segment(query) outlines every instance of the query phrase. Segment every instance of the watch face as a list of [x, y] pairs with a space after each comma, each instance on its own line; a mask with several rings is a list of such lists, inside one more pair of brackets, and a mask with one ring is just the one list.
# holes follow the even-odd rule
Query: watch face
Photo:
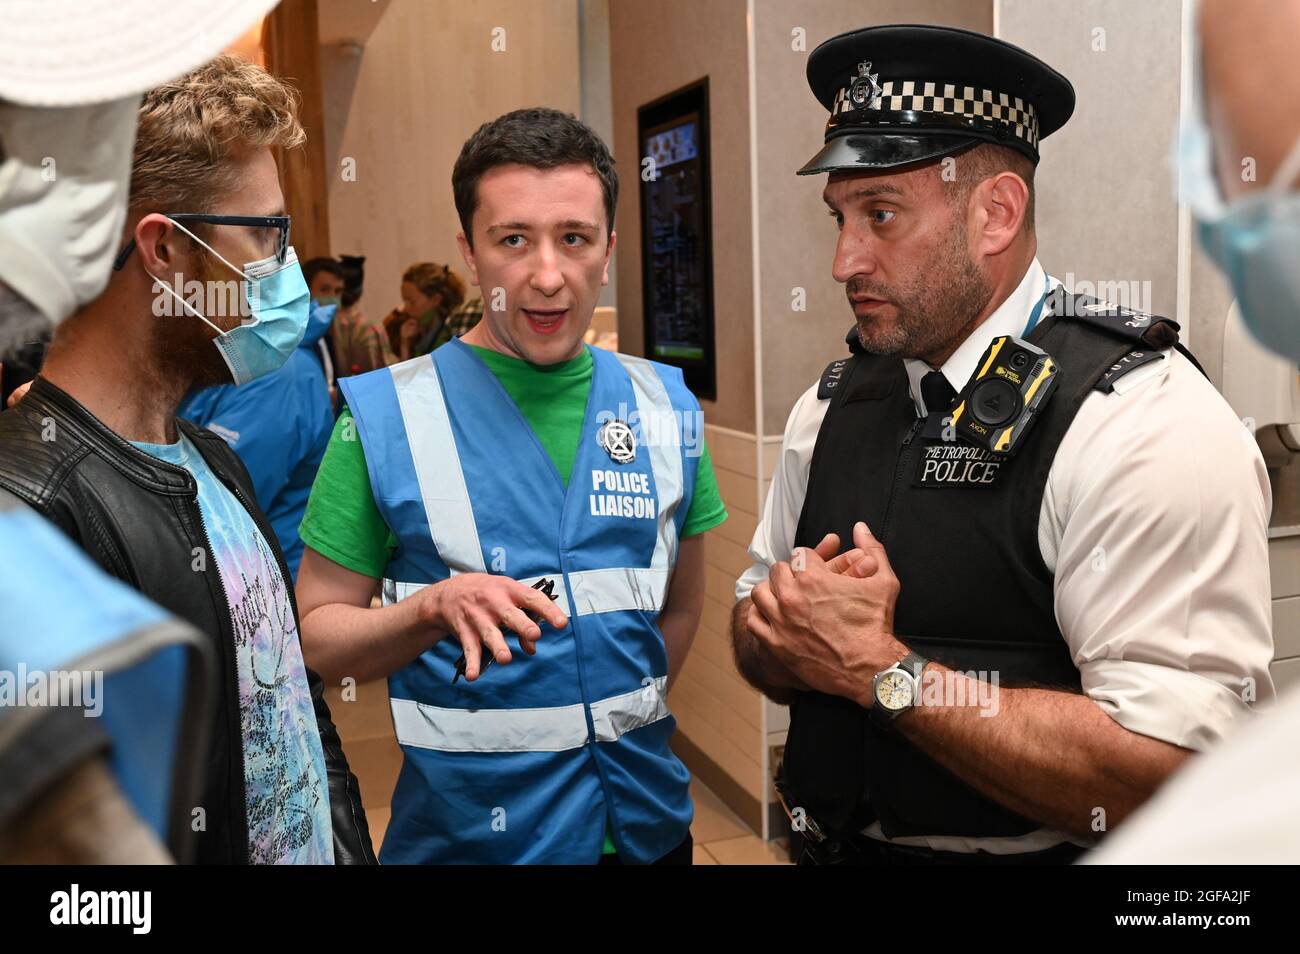
[[900, 711], [909, 707], [913, 703], [914, 687], [911, 679], [903, 672], [895, 670], [884, 673], [876, 684], [875, 695], [879, 703], [886, 709], [892, 711]]

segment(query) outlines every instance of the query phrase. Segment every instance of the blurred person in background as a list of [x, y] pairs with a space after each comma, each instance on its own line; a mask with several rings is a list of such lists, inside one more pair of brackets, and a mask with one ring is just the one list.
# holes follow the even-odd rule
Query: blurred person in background
[[386, 366], [395, 360], [381, 321], [375, 321], [366, 314], [361, 301], [364, 289], [364, 256], [340, 255], [339, 262], [344, 274], [344, 288], [341, 294], [340, 306], [334, 320], [331, 336], [335, 360], [335, 373], [339, 378], [362, 373]]
[[334, 306], [335, 310], [331, 314], [330, 325], [316, 347], [316, 353], [322, 367], [328, 387], [332, 413], [336, 402], [336, 360], [333, 343], [333, 323], [344, 289], [344, 273], [339, 261], [329, 257], [316, 257], [303, 264], [303, 271], [314, 305]]
[[463, 335], [474, 324], [453, 323], [449, 320], [465, 299], [465, 285], [462, 279], [446, 265], [424, 262], [411, 265], [403, 274], [400, 288], [403, 305], [389, 314], [384, 321], [389, 347], [398, 362], [429, 353], [456, 337]]
[[322, 305], [339, 305], [344, 289], [344, 272], [339, 262], [329, 257], [316, 257], [303, 264], [302, 269], [313, 301]]
[[482, 296], [476, 295], [466, 299], [449, 313], [446, 322], [448, 327], [456, 330], [451, 334], [455, 337], [462, 337], [482, 320], [484, 308]]

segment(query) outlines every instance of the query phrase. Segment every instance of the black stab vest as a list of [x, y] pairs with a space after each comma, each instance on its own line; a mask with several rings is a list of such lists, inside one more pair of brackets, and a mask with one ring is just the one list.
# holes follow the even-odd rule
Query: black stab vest
[[[855, 354], [828, 367], [820, 393], [830, 402], [817, 438], [795, 545], [812, 547], [831, 531], [850, 547], [854, 522], [864, 520], [884, 545], [901, 585], [894, 627], [904, 645], [955, 670], [998, 672], [1000, 688], [1033, 685], [1080, 691], [1080, 677], [1053, 614], [1053, 576], [1044, 563], [1038, 541], [1039, 514], [1049, 471], [1062, 439], [1090, 390], [1109, 391], [1118, 377], [1177, 343], [1177, 322], [1103, 305], [1058, 288], [1049, 296], [1043, 317], [1026, 339], [1047, 351], [1060, 366], [1057, 387], [1013, 458], [999, 460], [962, 441], [942, 440], [943, 416], [917, 417], [902, 359], [864, 354], [852, 329], [848, 338]], [[791, 797], [823, 828], [840, 837], [879, 820], [886, 835], [1018, 836], [1040, 826], [974, 791], [895, 731], [879, 728], [864, 709], [842, 697], [800, 692], [793, 703], [782, 774]]]

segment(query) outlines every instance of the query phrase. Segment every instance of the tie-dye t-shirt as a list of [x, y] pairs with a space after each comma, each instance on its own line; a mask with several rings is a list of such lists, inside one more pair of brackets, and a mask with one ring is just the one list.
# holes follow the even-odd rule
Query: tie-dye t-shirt
[[292, 607], [275, 555], [245, 507], [221, 482], [191, 442], [182, 434], [179, 443], [167, 445], [133, 442], [144, 452], [189, 471], [197, 481], [199, 510], [213, 550], [209, 557], [219, 570], [232, 616], [237, 663], [246, 796], [248, 809], [249, 857], [252, 863], [333, 864], [332, 832], [324, 759]]

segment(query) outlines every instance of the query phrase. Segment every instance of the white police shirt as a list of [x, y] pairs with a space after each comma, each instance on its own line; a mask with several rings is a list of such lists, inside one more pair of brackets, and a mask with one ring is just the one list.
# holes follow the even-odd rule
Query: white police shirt
[[[1040, 510], [1038, 538], [1043, 560], [1053, 575], [1055, 617], [1081, 675], [1083, 691], [1124, 728], [1199, 752], [1212, 746], [1251, 715], [1250, 694], [1259, 706], [1271, 703], [1275, 694], [1268, 667], [1273, 655], [1267, 534], [1272, 499], [1266, 468], [1253, 436], [1209, 381], [1181, 354], [1170, 348], [1163, 359], [1136, 368], [1116, 380], [1111, 394], [1093, 390], [1084, 400], [1054, 457]], [[754, 562], [736, 583], [737, 600], [745, 598], [776, 562], [789, 560], [805, 494], [814, 446], [829, 401], [818, 400], [816, 384], [800, 397], [790, 414], [763, 513], [748, 552]], [[1046, 288], [1058, 285], [1035, 259], [1014, 292], [963, 342], [940, 369], [956, 392], [964, 386], [991, 340], [998, 335], [1020, 336]], [[1043, 849], [1069, 839], [1061, 832], [1043, 829], [1013, 838], [904, 837], [896, 842], [941, 850], [1016, 853]], [[904, 360], [917, 413], [925, 415], [919, 379], [932, 369], [921, 360]], [[877, 822], [864, 833], [883, 839]]]

